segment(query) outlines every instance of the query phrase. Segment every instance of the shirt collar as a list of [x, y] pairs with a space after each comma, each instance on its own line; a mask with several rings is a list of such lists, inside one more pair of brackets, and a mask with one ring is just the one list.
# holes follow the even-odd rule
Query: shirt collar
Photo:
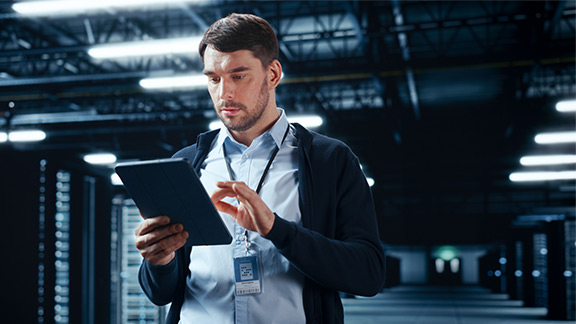
[[[258, 137], [267, 136], [271, 136], [277, 146], [280, 148], [284, 137], [284, 134], [289, 124], [284, 110], [281, 108], [277, 108], [278, 112], [280, 116], [274, 125], [267, 131]], [[227, 128], [223, 126], [219, 132], [216, 144], [217, 149], [221, 151], [225, 140], [229, 138], [231, 142], [238, 143], [233, 137], [230, 132]]]
[[287, 127], [289, 127], [289, 123], [286, 116], [285, 111], [281, 108], [277, 108], [279, 113], [280, 117], [277, 121], [268, 132], [269, 132], [278, 147], [280, 148], [282, 144]]

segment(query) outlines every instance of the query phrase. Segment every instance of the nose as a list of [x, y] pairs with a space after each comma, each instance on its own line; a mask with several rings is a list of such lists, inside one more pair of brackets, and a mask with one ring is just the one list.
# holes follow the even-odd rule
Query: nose
[[226, 80], [222, 79], [220, 83], [220, 99], [225, 100], [232, 100], [234, 97], [235, 87], [233, 83], [233, 82]]

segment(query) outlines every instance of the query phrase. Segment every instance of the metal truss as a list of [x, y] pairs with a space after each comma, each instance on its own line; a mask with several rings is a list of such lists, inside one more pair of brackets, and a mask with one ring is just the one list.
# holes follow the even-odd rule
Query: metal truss
[[166, 112], [177, 118], [212, 110], [205, 91], [178, 91], [165, 94], [142, 91], [137, 80], [153, 74], [175, 74], [199, 71], [201, 67], [197, 54], [108, 60], [97, 60], [87, 56], [87, 49], [96, 44], [200, 35], [211, 22], [230, 12], [253, 12], [266, 18], [277, 31], [286, 77], [278, 96], [283, 105], [298, 112], [320, 111], [326, 114], [349, 109], [387, 109], [398, 127], [420, 117], [422, 107], [434, 105], [421, 97], [423, 75], [455, 70], [498, 70], [511, 75], [520, 98], [540, 98], [548, 96], [568, 96], [575, 93], [573, 71], [576, 8], [570, 1], [213, 1], [200, 4], [172, 6], [154, 10], [112, 11], [81, 16], [24, 18], [17, 17], [5, 3], [0, 9], [0, 111], [6, 111], [10, 102], [15, 103], [18, 115], [60, 112], [78, 114], [78, 122], [102, 115], [118, 115]]

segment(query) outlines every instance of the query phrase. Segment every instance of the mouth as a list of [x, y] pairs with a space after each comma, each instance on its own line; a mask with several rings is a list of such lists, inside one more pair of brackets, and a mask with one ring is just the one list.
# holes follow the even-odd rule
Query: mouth
[[232, 107], [228, 108], [222, 108], [221, 111], [224, 116], [233, 116], [237, 115], [240, 111], [241, 110], [237, 108], [233, 108]]

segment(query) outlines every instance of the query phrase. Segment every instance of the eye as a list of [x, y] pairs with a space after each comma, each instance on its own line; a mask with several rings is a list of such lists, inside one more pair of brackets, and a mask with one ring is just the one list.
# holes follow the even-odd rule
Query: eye
[[216, 83], [220, 82], [220, 78], [218, 77], [209, 77], [209, 81], [212, 83]]
[[240, 80], [246, 77], [246, 75], [235, 75], [234, 74], [233, 79], [238, 80]]

